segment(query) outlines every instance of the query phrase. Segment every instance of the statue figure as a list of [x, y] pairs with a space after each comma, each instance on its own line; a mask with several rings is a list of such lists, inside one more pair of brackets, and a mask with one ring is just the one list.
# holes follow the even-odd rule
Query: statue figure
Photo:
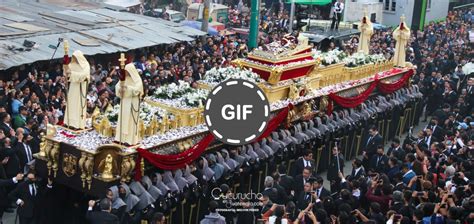
[[365, 54], [369, 54], [369, 52], [370, 40], [373, 33], [373, 28], [372, 24], [368, 18], [366, 13], [368, 12], [364, 11], [364, 15], [359, 26], [360, 36], [359, 40], [358, 49], [359, 53], [361, 51]]
[[115, 140], [121, 143], [125, 143], [131, 145], [137, 144], [140, 140], [139, 132], [138, 128], [139, 122], [139, 115], [140, 99], [144, 94], [142, 81], [140, 76], [138, 72], [133, 63], [125, 65], [124, 77], [119, 82], [116, 86], [116, 93], [120, 98], [120, 108], [118, 120], [118, 124], [116, 128], [115, 136]]
[[102, 170], [101, 177], [104, 179], [113, 179], [113, 170], [115, 169], [116, 165], [114, 160], [111, 154], [107, 154], [106, 158], [101, 161], [98, 168]]
[[406, 52], [406, 47], [410, 38], [411, 35], [410, 28], [406, 26], [405, 22], [405, 18], [402, 14], [400, 25], [395, 29], [393, 33], [393, 37], [396, 41], [395, 51], [394, 58], [394, 65], [400, 67], [405, 67], [406, 65], [405, 61], [406, 55], [405, 50]]
[[126, 182], [127, 180], [127, 178], [131, 170], [131, 162], [130, 164], [129, 158], [124, 158], [121, 165], [121, 182]]
[[66, 104], [66, 108], [64, 120], [64, 124], [69, 127], [77, 129], [85, 129], [87, 110], [87, 101], [86, 97], [87, 93], [88, 83], [90, 80], [90, 66], [88, 62], [81, 51], [75, 50], [72, 56], [71, 62], [65, 66], [66, 77], [68, 77], [69, 85]]

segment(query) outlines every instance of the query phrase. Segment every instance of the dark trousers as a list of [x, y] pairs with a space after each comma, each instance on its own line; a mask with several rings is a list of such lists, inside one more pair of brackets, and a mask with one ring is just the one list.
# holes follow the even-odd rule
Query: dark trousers
[[338, 178], [334, 180], [331, 180], [330, 183], [330, 189], [331, 193], [335, 193], [341, 190], [341, 180], [342, 179]]
[[28, 218], [26, 217], [19, 216], [19, 223], [22, 224], [36, 224], [36, 220], [35, 217]]
[[332, 19], [331, 30], [338, 30], [338, 27], [341, 20], [342, 14], [343, 13], [335, 13]]
[[5, 207], [4, 206], [0, 206], [0, 224], [4, 223], [2, 221], [2, 219], [5, 209]]

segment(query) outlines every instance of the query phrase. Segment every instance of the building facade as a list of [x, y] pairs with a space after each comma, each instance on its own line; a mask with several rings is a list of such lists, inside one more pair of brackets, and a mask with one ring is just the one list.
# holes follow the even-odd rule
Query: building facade
[[344, 17], [345, 21], [356, 21], [361, 19], [365, 9], [370, 17], [375, 18], [375, 22], [388, 26], [395, 26], [399, 24], [401, 15], [404, 15], [406, 23], [413, 29], [417, 29], [432, 21], [443, 19], [447, 16], [450, 0], [345, 0], [346, 6]]

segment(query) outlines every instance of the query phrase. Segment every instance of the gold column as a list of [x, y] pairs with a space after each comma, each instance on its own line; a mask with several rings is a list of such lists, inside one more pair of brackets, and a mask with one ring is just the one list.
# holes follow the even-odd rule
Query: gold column
[[51, 151], [51, 158], [53, 163], [52, 164], [53, 176], [55, 177], [57, 176], [57, 172], [59, 169], [59, 152], [60, 144], [55, 142]]

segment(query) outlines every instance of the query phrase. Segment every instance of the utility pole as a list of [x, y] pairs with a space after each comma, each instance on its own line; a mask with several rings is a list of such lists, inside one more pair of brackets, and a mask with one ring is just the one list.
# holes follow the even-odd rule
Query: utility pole
[[290, 34], [293, 32], [294, 15], [295, 13], [295, 0], [291, 0], [291, 6], [290, 15], [289, 28], [288, 30]]
[[259, 21], [259, 14], [260, 4], [260, 0], [251, 0], [251, 8], [250, 25], [248, 48], [252, 49], [257, 47], [257, 42], [259, 30], [258, 31]]
[[206, 41], [208, 31], [209, 19], [210, 1], [211, 0], [204, 0], [204, 4], [203, 17], [202, 23], [201, 30], [206, 33], [206, 34], [201, 37], [201, 41], [203, 45]]

